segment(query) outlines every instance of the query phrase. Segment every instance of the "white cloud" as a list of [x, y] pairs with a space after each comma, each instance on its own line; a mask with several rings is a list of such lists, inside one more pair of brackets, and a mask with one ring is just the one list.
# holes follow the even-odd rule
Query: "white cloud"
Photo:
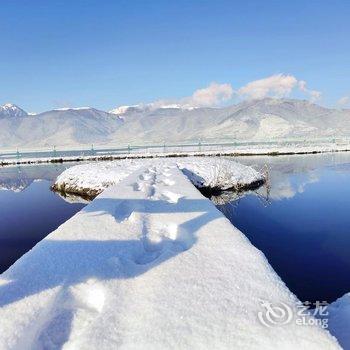
[[310, 98], [311, 102], [315, 102], [321, 98], [322, 93], [318, 91], [314, 90], [310, 90], [307, 88], [307, 84], [306, 81], [302, 80], [301, 79], [298, 83], [299, 90], [305, 93], [310, 96]]
[[269, 96], [279, 98], [288, 96], [296, 89], [304, 93], [309, 96], [311, 101], [317, 101], [321, 96], [321, 92], [314, 90], [309, 90], [307, 87], [307, 83], [303, 80], [299, 80], [292, 75], [278, 74], [269, 77], [251, 82], [242, 87], [238, 91], [239, 95], [244, 98], [261, 99]]
[[168, 107], [179, 107], [183, 108], [198, 107], [208, 107], [217, 106], [233, 98], [234, 90], [230, 84], [220, 84], [213, 81], [208, 87], [196, 90], [191, 96], [186, 97], [176, 100], [159, 100], [154, 102], [150, 104], [153, 108]]
[[291, 75], [278, 74], [262, 79], [253, 81], [240, 88], [237, 93], [243, 97], [257, 99], [263, 98], [268, 96], [277, 97], [284, 97], [289, 95], [296, 86], [298, 82], [296, 78]]
[[337, 104], [340, 106], [345, 106], [349, 104], [350, 102], [350, 98], [349, 96], [345, 96], [341, 98], [337, 101]]
[[[209, 86], [197, 90], [190, 96], [178, 99], [166, 99], [158, 100], [154, 102], [146, 104], [142, 103], [137, 106], [150, 109], [165, 108], [187, 108], [210, 107], [218, 106], [222, 105], [226, 102], [232, 101], [233, 97], [239, 97], [243, 99], [261, 99], [267, 97], [271, 97], [280, 98], [289, 96], [294, 91], [298, 91], [308, 96], [313, 103], [321, 97], [321, 92], [308, 89], [306, 81], [297, 79], [293, 75], [283, 74], [277, 74], [266, 78], [253, 81], [235, 91], [230, 83], [222, 83], [212, 82]], [[122, 106], [122, 110], [126, 110], [127, 106]]]
[[218, 105], [227, 101], [232, 98], [234, 92], [232, 86], [229, 84], [220, 84], [213, 82], [208, 87], [201, 89], [196, 90], [193, 94], [188, 100], [188, 104], [196, 106], [213, 106]]

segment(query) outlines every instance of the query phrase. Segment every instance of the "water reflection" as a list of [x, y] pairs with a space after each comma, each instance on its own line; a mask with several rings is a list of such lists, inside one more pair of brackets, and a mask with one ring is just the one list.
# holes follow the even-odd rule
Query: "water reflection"
[[224, 193], [222, 198], [215, 199], [219, 209], [247, 236], [256, 247], [263, 251], [271, 264], [286, 284], [301, 300], [308, 301], [324, 300], [332, 301], [350, 291], [350, 281], [348, 277], [350, 270], [350, 196], [350, 153], [317, 155], [274, 157], [243, 157], [238, 160], [259, 169], [268, 164], [270, 177], [267, 184], [259, 189], [230, 197]]
[[33, 182], [41, 180], [53, 181], [56, 177], [66, 169], [72, 165], [72, 162], [67, 164], [59, 164], [23, 166], [0, 167], [0, 190], [8, 190], [16, 192], [20, 192], [24, 190], [32, 184]]
[[20, 257], [34, 246], [38, 242], [81, 209], [85, 204], [71, 204], [63, 200], [57, 195], [50, 190], [50, 186], [55, 178], [65, 169], [73, 164], [52, 164], [48, 165], [42, 165], [14, 167], [6, 167], [0, 168], [0, 273], [4, 271]]

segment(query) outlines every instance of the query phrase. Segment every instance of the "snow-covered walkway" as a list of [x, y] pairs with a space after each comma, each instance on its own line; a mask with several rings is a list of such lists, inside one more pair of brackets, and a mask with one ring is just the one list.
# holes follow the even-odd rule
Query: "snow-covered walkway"
[[234, 228], [209, 200], [204, 198], [176, 166], [159, 164], [139, 167], [116, 185], [108, 188], [80, 212], [48, 236], [0, 277], [0, 349], [128, 349], [337, 349], [337, 343], [327, 332], [315, 326], [301, 326], [291, 322], [283, 326], [267, 327], [259, 322], [258, 313], [262, 311], [261, 300], [287, 304], [296, 312], [296, 299], [272, 269], [261, 252], [254, 248], [241, 232]]

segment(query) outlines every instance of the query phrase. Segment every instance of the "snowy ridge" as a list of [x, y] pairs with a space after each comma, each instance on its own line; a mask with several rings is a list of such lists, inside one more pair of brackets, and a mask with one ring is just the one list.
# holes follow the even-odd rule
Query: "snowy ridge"
[[103, 162], [79, 165], [70, 168], [63, 172], [57, 179], [54, 185], [54, 189], [66, 193], [72, 193], [90, 196], [95, 196], [100, 193], [105, 189], [116, 184], [134, 171], [146, 163], [175, 165], [179, 167], [195, 186], [199, 188], [203, 188], [207, 187], [213, 189], [243, 188], [253, 184], [264, 181], [263, 176], [258, 172], [252, 168], [227, 159], [205, 158], [191, 158], [179, 158], [156, 160], [144, 160], [140, 159]]
[[89, 107], [63, 107], [61, 108], [56, 108], [53, 110], [60, 111], [68, 111], [73, 110], [77, 111], [84, 110], [90, 110], [95, 108]]
[[[238, 140], [251, 140], [263, 142], [274, 140], [297, 139], [302, 140], [322, 138], [329, 139], [350, 136], [350, 110], [325, 108], [309, 102], [298, 100], [265, 98], [260, 100], [250, 100], [234, 105], [218, 108], [198, 107], [174, 104], [155, 103], [130, 106], [122, 106], [108, 112], [86, 107], [78, 108], [67, 108], [39, 113], [33, 118], [13, 118], [13, 112], [9, 115], [0, 113], [0, 148], [51, 148], [55, 145], [59, 147], [89, 145], [114, 145], [119, 147], [129, 145], [158, 144], [164, 141], [175, 144], [188, 143], [196, 143], [200, 140], [208, 142], [234, 142]], [[14, 114], [23, 116], [28, 115], [23, 111]]]
[[254, 248], [241, 232], [234, 228], [209, 200], [203, 197], [175, 165], [146, 164], [98, 196], [92, 203], [48, 236], [0, 277], [0, 349], [50, 349], [54, 348], [77, 349], [110, 349], [114, 348], [135, 349], [191, 349], [219, 348], [224, 349], [338, 349], [337, 343], [327, 332], [315, 326], [298, 326], [293, 322], [283, 326], [270, 328], [259, 323], [257, 315], [261, 309], [260, 300], [267, 300], [273, 303], [284, 302], [296, 311], [296, 299], [272, 269], [261, 252]]
[[122, 115], [129, 111], [130, 110], [134, 109], [136, 110], [141, 109], [141, 106], [139, 105], [133, 105], [129, 106], [127, 105], [123, 105], [109, 111], [109, 113], [118, 115]]
[[171, 103], [167, 104], [159, 103], [149, 103], [147, 104], [139, 104], [133, 105], [127, 106], [129, 105], [123, 105], [109, 111], [109, 113], [120, 115], [122, 115], [127, 113], [136, 111], [139, 112], [147, 112], [154, 111], [158, 109], [168, 109], [189, 110], [193, 110], [199, 108], [197, 107], [188, 105], [186, 106], [181, 104]]

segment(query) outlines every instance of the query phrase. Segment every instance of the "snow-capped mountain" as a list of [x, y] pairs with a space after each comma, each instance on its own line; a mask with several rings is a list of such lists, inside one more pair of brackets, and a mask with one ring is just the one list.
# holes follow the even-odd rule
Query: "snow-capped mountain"
[[170, 108], [160, 108], [153, 110], [140, 112], [127, 110], [124, 114], [126, 122], [114, 133], [114, 138], [123, 142], [170, 142], [208, 140], [221, 140], [244, 139], [263, 140], [277, 138], [306, 137], [327, 137], [335, 135], [350, 135], [350, 110], [344, 110], [328, 109], [303, 100], [278, 99], [266, 98], [267, 99], [245, 101], [241, 103], [223, 108], [198, 108], [192, 109]]
[[82, 145], [94, 143], [103, 143], [112, 135], [123, 122], [114, 115], [109, 113], [92, 108], [71, 108], [67, 109], [58, 109], [45, 112], [26, 118], [16, 118], [6, 117], [0, 119], [0, 146], [5, 147], [21, 147], [25, 146], [36, 147], [51, 147], [55, 145], [65, 146], [76, 145]]
[[182, 108], [172, 105], [152, 108], [148, 105], [123, 106], [109, 112], [106, 112], [89, 107], [56, 109], [32, 116], [28, 116], [23, 110], [13, 105], [3, 105], [0, 121], [0, 147], [34, 147], [71, 146], [97, 144], [117, 144], [122, 145], [147, 142], [156, 143], [174, 143], [186, 141], [212, 140], [228, 141], [237, 140], [264, 140], [290, 138], [294, 137], [305, 138], [344, 136], [350, 136], [350, 109], [330, 109], [302, 100], [264, 98], [260, 100], [252, 100], [222, 108]]
[[27, 115], [27, 114], [24, 110], [13, 104], [8, 103], [1, 106], [0, 107], [0, 118], [13, 117], [26, 117]]

